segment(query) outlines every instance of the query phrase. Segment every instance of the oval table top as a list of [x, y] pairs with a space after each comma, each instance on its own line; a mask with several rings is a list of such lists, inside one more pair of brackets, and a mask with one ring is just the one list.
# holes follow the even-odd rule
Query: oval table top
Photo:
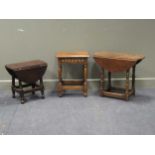
[[94, 54], [94, 58], [97, 64], [104, 69], [109, 70], [111, 72], [121, 72], [129, 70], [130, 68], [137, 64], [144, 59], [144, 56], [143, 55], [135, 54], [122, 53], [105, 51], [106, 52], [95, 52]]
[[30, 69], [35, 68], [47, 66], [47, 63], [41, 60], [31, 60], [33, 61], [20, 62], [18, 63], [8, 64], [5, 66], [7, 70], [8, 69], [14, 71], [18, 71]]
[[118, 52], [113, 52], [105, 51], [103, 52], [95, 52], [94, 57], [99, 58], [104, 58], [118, 60], [133, 61], [138, 61], [144, 59], [144, 56], [139, 54], [132, 54], [126, 53], [120, 52], [122, 53]]

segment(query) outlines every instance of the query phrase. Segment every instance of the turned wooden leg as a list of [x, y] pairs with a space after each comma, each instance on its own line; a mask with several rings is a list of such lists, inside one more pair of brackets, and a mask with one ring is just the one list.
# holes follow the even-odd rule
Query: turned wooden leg
[[85, 65], [84, 63], [84, 69], [83, 67], [84, 73], [84, 79], [83, 90], [83, 94], [86, 98], [87, 95], [88, 87], [87, 79], [88, 75], [88, 66], [87, 61]]
[[12, 97], [15, 98], [15, 78], [16, 77], [12, 76]]
[[111, 72], [108, 72], [108, 91], [112, 90], [111, 89]]
[[20, 92], [21, 104], [24, 104], [25, 100], [24, 97], [24, 93], [22, 83], [19, 79], [19, 84]]
[[100, 76], [100, 96], [103, 96], [104, 94], [104, 69], [101, 69]]
[[132, 71], [132, 85], [133, 95], [135, 95], [135, 70], [136, 66], [133, 66]]
[[35, 95], [34, 87], [35, 89], [35, 84], [32, 84], [32, 91], [33, 89], [32, 94]]
[[43, 79], [41, 77], [40, 82], [41, 91], [42, 99], [46, 98], [45, 97], [44, 92], [44, 88]]
[[62, 66], [61, 61], [62, 60], [58, 59], [58, 79], [59, 81], [57, 85], [57, 93], [59, 97], [61, 97], [63, 93], [63, 89], [62, 78]]
[[130, 71], [128, 71], [130, 70], [126, 71], [126, 80], [125, 93], [125, 99], [128, 100], [129, 96], [129, 75]]

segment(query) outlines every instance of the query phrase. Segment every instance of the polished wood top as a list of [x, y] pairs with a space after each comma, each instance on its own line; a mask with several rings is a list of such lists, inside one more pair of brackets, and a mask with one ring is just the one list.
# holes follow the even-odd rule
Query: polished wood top
[[59, 51], [61, 52], [57, 52], [56, 55], [57, 58], [80, 58], [78, 57], [84, 58], [88, 58], [89, 57], [89, 53], [86, 51], [73, 52], [69, 52]]
[[122, 53], [114, 52], [107, 51], [103, 52], [95, 52], [94, 57], [95, 58], [102, 58], [111, 59], [118, 60], [133, 61], [139, 61], [145, 58], [143, 55], [135, 54]]
[[9, 64], [5, 66], [6, 68], [16, 71], [28, 69], [40, 67], [47, 66], [47, 63], [41, 60], [35, 60], [31, 61], [21, 62], [19, 63]]

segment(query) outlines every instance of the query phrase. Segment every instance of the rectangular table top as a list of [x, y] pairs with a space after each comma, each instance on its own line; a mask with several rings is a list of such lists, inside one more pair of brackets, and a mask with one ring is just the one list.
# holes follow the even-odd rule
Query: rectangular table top
[[57, 58], [88, 58], [89, 57], [89, 53], [86, 51], [73, 52], [69, 52], [59, 51], [61, 52], [57, 52], [56, 55]]
[[31, 61], [22, 62], [18, 63], [10, 64], [6, 65], [6, 69], [7, 68], [14, 71], [26, 70], [27, 69], [36, 68], [40, 67], [47, 66], [47, 63], [41, 60], [33, 60]]
[[104, 52], [95, 52], [94, 57], [95, 58], [103, 58], [110, 59], [119, 60], [132, 61], [136, 61], [134, 62], [139, 61], [145, 58], [144, 57], [143, 55], [135, 54], [122, 53], [114, 52], [106, 51], [102, 51]]

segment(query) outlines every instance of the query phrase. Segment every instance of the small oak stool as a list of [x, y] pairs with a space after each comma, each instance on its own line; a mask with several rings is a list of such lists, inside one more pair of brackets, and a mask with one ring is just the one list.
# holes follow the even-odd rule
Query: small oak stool
[[[88, 52], [84, 51], [79, 51], [81, 52], [57, 52], [56, 56], [58, 59], [58, 79], [59, 81], [57, 85], [57, 90], [58, 96], [62, 96], [64, 90], [82, 90], [84, 96], [87, 96], [87, 84], [88, 68], [88, 59], [89, 55]], [[65, 80], [62, 79], [62, 65], [66, 63], [71, 64], [79, 64], [83, 65], [83, 80], [77, 80], [73, 81]]]
[[[5, 66], [7, 71], [9, 72], [12, 77], [12, 90], [13, 98], [15, 98], [15, 92], [19, 93], [20, 95], [22, 105], [25, 102], [24, 93], [27, 93], [32, 92], [32, 94], [35, 94], [35, 91], [39, 91], [40, 89], [42, 96], [43, 99], [44, 97], [44, 87], [43, 80], [42, 78], [45, 72], [47, 67], [47, 63], [43, 61], [39, 60], [36, 60], [32, 61], [24, 62], [20, 63], [10, 64]], [[18, 79], [19, 83], [19, 85], [16, 85], [15, 79]], [[29, 87], [30, 86], [33, 88], [26, 89], [24, 90], [25, 87]], [[40, 83], [38, 85], [37, 82], [39, 79]]]
[[[100, 95], [103, 96], [114, 97], [123, 99], [128, 100], [129, 96], [134, 95], [135, 95], [135, 69], [137, 64], [144, 59], [144, 56], [142, 55], [138, 55], [122, 53], [104, 52], [97, 52], [94, 54], [94, 58], [96, 62], [101, 68], [101, 72], [100, 91]], [[111, 86], [111, 73], [115, 73], [118, 72], [126, 72], [126, 82], [125, 89], [123, 89], [124, 93], [118, 93], [117, 90], [119, 89], [113, 88]], [[104, 70], [108, 70], [108, 88], [106, 91], [104, 88]], [[130, 70], [132, 67], [132, 87], [130, 90], [129, 85], [129, 76]]]

